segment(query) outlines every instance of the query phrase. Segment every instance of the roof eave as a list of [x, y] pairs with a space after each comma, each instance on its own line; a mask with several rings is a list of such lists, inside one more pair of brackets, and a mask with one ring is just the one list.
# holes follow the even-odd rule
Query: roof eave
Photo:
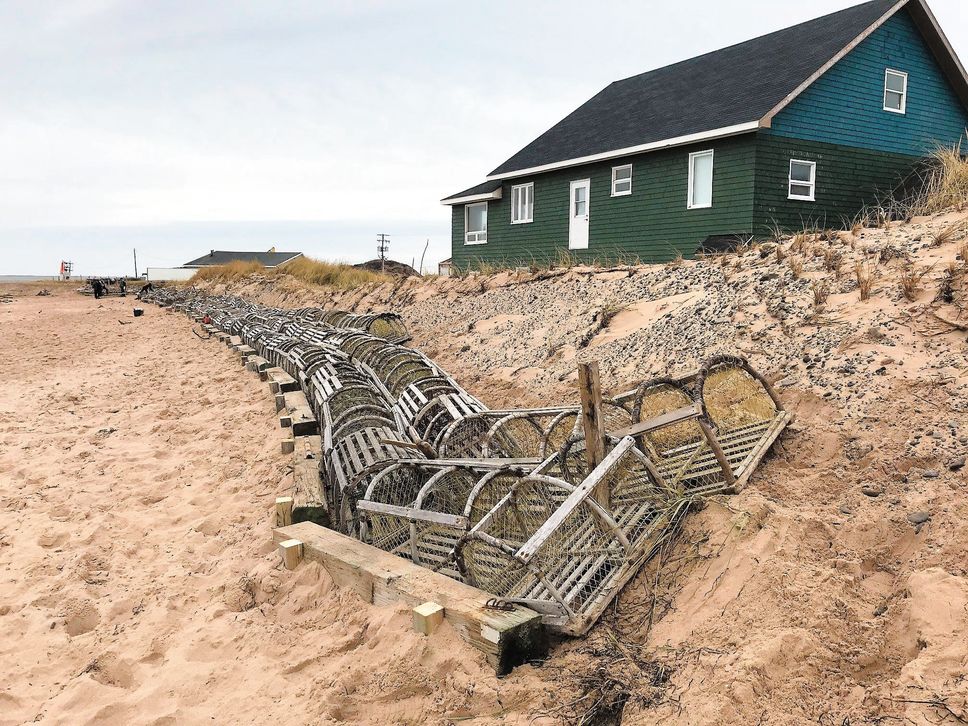
[[541, 173], [561, 169], [643, 153], [739, 135], [756, 131], [760, 126], [759, 121], [751, 121], [735, 125], [634, 146], [582, 157], [575, 158], [498, 174], [492, 174], [485, 178], [489, 181], [506, 179]]
[[499, 188], [493, 192], [453, 198], [447, 198], [440, 200], [441, 205], [448, 206], [454, 206], [483, 201], [498, 200], [502, 198], [502, 189]]

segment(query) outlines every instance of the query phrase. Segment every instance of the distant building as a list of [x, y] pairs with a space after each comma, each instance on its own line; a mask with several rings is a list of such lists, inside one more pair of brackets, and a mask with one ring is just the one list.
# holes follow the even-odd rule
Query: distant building
[[448, 258], [440, 262], [438, 266], [438, 274], [444, 277], [448, 277], [452, 275], [453, 269], [452, 259]]
[[277, 252], [274, 247], [265, 252], [241, 251], [227, 251], [211, 250], [208, 254], [188, 262], [178, 268], [147, 268], [147, 277], [149, 281], [185, 281], [190, 279], [198, 269], [236, 262], [257, 262], [267, 268], [273, 268], [280, 267], [294, 260], [303, 256], [301, 252]]
[[212, 250], [206, 255], [185, 263], [181, 268], [190, 268], [194, 269], [227, 264], [233, 262], [257, 262], [268, 268], [278, 267], [288, 263], [302, 256], [302, 252], [277, 252], [274, 247], [265, 252], [239, 251], [224, 251]]

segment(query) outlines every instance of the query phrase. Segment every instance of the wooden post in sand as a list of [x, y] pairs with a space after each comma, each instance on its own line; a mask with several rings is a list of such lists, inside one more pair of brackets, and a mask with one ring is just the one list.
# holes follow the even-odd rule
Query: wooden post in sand
[[[585, 439], [585, 453], [589, 474], [605, 459], [606, 440], [599, 366], [597, 361], [579, 364], [579, 389], [582, 413], [582, 422]], [[596, 488], [592, 495], [606, 510], [610, 510], [610, 496], [607, 479], [603, 479], [602, 486]]]
[[279, 543], [278, 547], [281, 553], [284, 565], [287, 570], [294, 570], [302, 560], [304, 555], [304, 546], [301, 540], [295, 539], [289, 539]]
[[292, 514], [294, 501], [292, 497], [278, 497], [275, 501], [275, 527], [284, 527], [292, 524]]

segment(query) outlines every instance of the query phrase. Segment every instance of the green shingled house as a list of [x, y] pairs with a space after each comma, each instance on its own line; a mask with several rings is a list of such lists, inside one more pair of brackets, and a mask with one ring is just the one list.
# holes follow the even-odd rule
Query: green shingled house
[[452, 260], [460, 268], [486, 262], [511, 266], [552, 259], [566, 251], [582, 259], [601, 260], [632, 256], [648, 261], [665, 261], [682, 252], [686, 257], [740, 236], [765, 235], [770, 228], [837, 227], [909, 178], [921, 160], [939, 145], [957, 145], [968, 128], [968, 75], [924, 0], [874, 0], [782, 31], [613, 83], [495, 169], [483, 183], [441, 200], [452, 209]]

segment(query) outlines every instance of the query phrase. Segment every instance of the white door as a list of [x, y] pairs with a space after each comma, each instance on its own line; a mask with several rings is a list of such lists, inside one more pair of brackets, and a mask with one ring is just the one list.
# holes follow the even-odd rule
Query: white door
[[570, 219], [569, 230], [569, 249], [587, 249], [589, 245], [589, 216], [590, 194], [590, 179], [572, 181], [570, 185], [570, 196], [569, 215]]

